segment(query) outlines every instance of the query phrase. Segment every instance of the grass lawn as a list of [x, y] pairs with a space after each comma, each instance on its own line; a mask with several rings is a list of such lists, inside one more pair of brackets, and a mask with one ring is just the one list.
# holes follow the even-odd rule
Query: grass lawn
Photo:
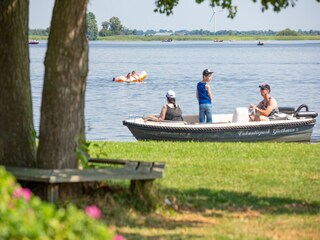
[[[102, 196], [98, 202], [104, 213], [104, 220], [109, 227], [114, 228], [128, 239], [320, 239], [320, 144], [278, 143], [221, 143], [137, 142], [92, 142], [89, 149], [91, 157], [104, 157], [116, 159], [125, 159], [151, 161], [166, 161], [165, 177], [155, 182], [155, 189], [159, 197], [158, 207], [152, 212], [136, 211], [129, 197], [125, 198], [121, 190], [108, 196]], [[129, 183], [113, 183], [116, 185]]]

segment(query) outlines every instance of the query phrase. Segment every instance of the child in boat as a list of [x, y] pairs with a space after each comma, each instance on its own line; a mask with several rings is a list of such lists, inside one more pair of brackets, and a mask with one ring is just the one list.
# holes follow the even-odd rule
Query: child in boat
[[202, 123], [212, 123], [212, 96], [211, 89], [209, 83], [211, 81], [213, 72], [209, 69], [205, 69], [203, 72], [203, 78], [201, 82], [198, 82], [197, 87], [196, 96], [198, 100], [199, 104], [199, 122]]

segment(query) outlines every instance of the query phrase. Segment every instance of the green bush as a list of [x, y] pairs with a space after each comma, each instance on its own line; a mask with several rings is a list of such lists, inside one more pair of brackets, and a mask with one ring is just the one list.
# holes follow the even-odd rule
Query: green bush
[[297, 36], [301, 35], [297, 32], [288, 28], [285, 29], [277, 33], [276, 36]]
[[86, 215], [85, 212], [78, 209], [74, 206], [70, 204], [65, 208], [57, 208], [55, 205], [43, 202], [37, 197], [32, 195], [28, 189], [22, 189], [16, 182], [13, 176], [0, 167], [0, 239], [14, 239], [35, 240], [39, 239], [44, 240], [58, 239], [61, 240], [66, 239], [70, 240], [85, 239], [102, 239], [104, 240], [113, 238], [113, 233], [107, 229], [104, 224]]

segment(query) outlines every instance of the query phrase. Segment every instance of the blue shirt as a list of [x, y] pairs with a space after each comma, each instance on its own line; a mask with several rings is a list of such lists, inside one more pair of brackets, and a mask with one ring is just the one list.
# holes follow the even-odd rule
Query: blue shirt
[[197, 85], [198, 94], [199, 100], [199, 104], [211, 104], [211, 100], [206, 89], [206, 84], [208, 83], [203, 82], [199, 82]]

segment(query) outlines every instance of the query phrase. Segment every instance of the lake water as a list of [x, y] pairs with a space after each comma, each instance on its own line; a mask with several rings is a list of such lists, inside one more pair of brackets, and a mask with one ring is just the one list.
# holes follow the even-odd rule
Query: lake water
[[[165, 94], [170, 89], [176, 92], [177, 101], [180, 105], [184, 114], [198, 114], [198, 105], [195, 95], [196, 85], [202, 78], [202, 72], [206, 67], [214, 71], [213, 78], [211, 85], [214, 97], [213, 102], [213, 113], [232, 113], [236, 107], [247, 107], [250, 103], [258, 104], [261, 98], [258, 86], [263, 83], [268, 83], [271, 87], [271, 95], [277, 99], [279, 105], [296, 107], [302, 104], [307, 104], [310, 110], [320, 113], [320, 41], [266, 41], [264, 46], [259, 46], [253, 41], [240, 42], [236, 41], [217, 43], [206, 41], [168, 42], [90, 42], [89, 63], [89, 70], [86, 95], [86, 117], [87, 139], [94, 140], [121, 141], [136, 141], [127, 128], [122, 125], [122, 121], [132, 115], [139, 116], [159, 113], [163, 105], [166, 101]], [[39, 118], [44, 70], [44, 59], [46, 48], [46, 41], [39, 44], [30, 46], [31, 76], [35, 129], [39, 130]], [[145, 70], [148, 76], [143, 83], [117, 83], [112, 81], [113, 77], [125, 74], [133, 70], [139, 72]], [[312, 141], [320, 141], [320, 117], [314, 129], [312, 137]]]

